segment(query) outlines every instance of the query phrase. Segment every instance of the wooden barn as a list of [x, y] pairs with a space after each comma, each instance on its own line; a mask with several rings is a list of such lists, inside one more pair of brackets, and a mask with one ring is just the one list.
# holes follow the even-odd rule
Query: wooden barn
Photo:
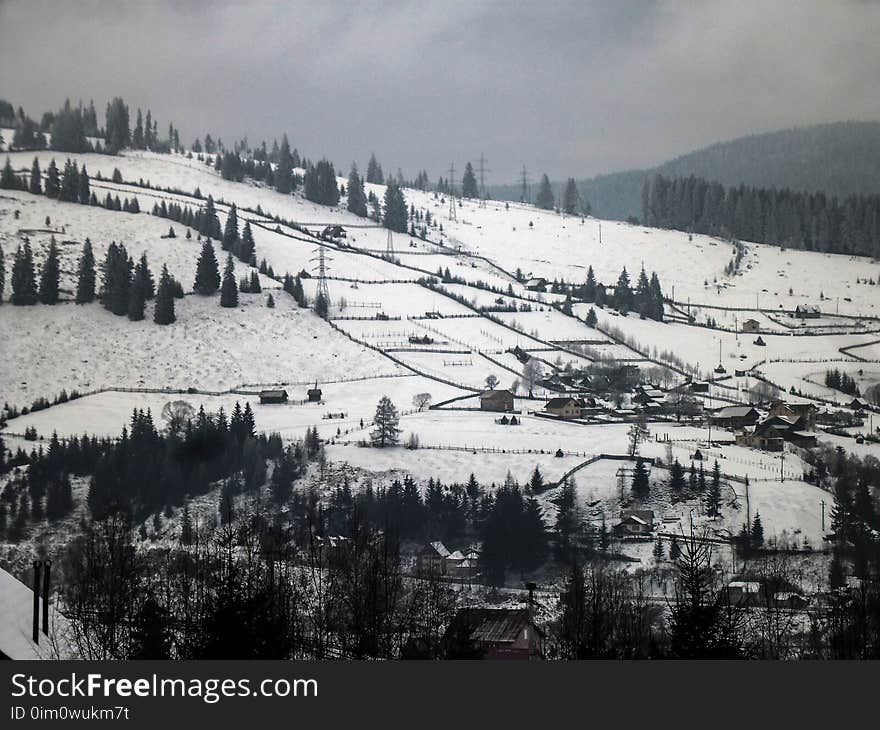
[[260, 404], [282, 404], [288, 402], [288, 394], [286, 390], [280, 389], [273, 390], [264, 390], [260, 392]]

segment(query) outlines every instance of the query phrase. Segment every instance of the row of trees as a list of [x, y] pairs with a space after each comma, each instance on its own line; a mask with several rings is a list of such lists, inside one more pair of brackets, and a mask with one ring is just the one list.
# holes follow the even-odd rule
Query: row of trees
[[626, 316], [631, 310], [637, 312], [641, 317], [663, 322], [664, 304], [664, 297], [657, 273], [653, 271], [649, 279], [643, 267], [640, 271], [635, 289], [632, 288], [631, 279], [624, 266], [610, 295], [607, 287], [596, 279], [592, 266], [589, 266], [584, 285], [571, 287], [571, 293], [586, 302], [604, 306], [611, 306]]
[[796, 192], [785, 188], [724, 187], [718, 183], [695, 177], [670, 179], [658, 174], [644, 182], [642, 193], [643, 222], [647, 225], [731, 237], [744, 240], [802, 249], [878, 257], [880, 253], [880, 195], [852, 196], [840, 199], [819, 193]]

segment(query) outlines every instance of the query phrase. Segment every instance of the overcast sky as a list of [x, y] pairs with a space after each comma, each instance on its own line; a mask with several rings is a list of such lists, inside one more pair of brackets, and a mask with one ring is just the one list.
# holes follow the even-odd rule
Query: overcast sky
[[650, 165], [716, 141], [774, 129], [847, 119], [880, 119], [880, 2], [838, 0], [683, 2], [463, 0], [356, 2], [198, 2], [66, 0], [0, 0], [0, 95], [34, 116], [58, 107], [65, 98], [95, 100], [101, 123], [107, 98], [120, 94], [133, 110], [150, 107], [163, 135], [172, 120], [188, 143], [208, 131], [228, 143], [246, 134], [251, 142], [288, 134], [293, 145], [313, 159], [325, 156], [346, 169], [353, 159], [363, 168], [373, 150], [387, 172], [401, 167], [409, 178], [425, 167], [433, 180], [454, 160], [457, 168], [485, 153], [492, 183], [512, 181], [524, 163], [534, 177], [545, 170], [552, 178], [575, 177]]

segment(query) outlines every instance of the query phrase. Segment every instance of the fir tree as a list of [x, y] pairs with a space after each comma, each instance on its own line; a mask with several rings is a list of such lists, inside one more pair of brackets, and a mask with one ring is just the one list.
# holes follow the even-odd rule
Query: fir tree
[[294, 163], [286, 133], [283, 136], [281, 147], [279, 153], [275, 178], [275, 190], [281, 193], [286, 194], [293, 192], [295, 185], [294, 175], [293, 171]]
[[240, 242], [239, 243], [237, 255], [240, 260], [246, 264], [250, 264], [254, 261], [256, 256], [255, 243], [249, 221], [247, 221], [244, 226]]
[[650, 494], [650, 485], [648, 472], [643, 460], [641, 458], [637, 458], [632, 480], [632, 490], [641, 501], [647, 499]]
[[577, 212], [580, 205], [580, 195], [574, 178], [569, 178], [566, 185], [563, 195], [563, 201], [562, 206], [563, 210], [566, 214], [573, 215]]
[[536, 199], [536, 203], [537, 207], [547, 210], [552, 210], [554, 206], [554, 197], [548, 176], [543, 174], [539, 186], [539, 190]]
[[222, 249], [228, 251], [233, 251], [237, 245], [239, 240], [239, 235], [237, 211], [235, 204], [233, 203], [228, 213], [222, 239]]
[[370, 433], [373, 446], [381, 448], [398, 444], [400, 432], [398, 410], [387, 396], [383, 396], [377, 404], [374, 420], [374, 430]]
[[353, 163], [348, 179], [347, 188], [347, 210], [360, 217], [367, 217], [367, 203], [364, 191], [363, 180], [358, 174], [357, 166]]
[[166, 265], [163, 265], [162, 273], [160, 279], [157, 291], [154, 312], [154, 322], [161, 325], [172, 324], [175, 320], [175, 309], [171, 278], [168, 272]]
[[761, 519], [760, 514], [756, 512], [751, 529], [751, 540], [753, 548], [760, 548], [764, 542], [764, 531]]
[[462, 180], [462, 196], [466, 198], [479, 198], [479, 192], [476, 177], [471, 163], [467, 161]]
[[712, 477], [706, 497], [706, 505], [707, 515], [714, 518], [719, 515], [722, 498], [721, 497], [720, 468], [717, 459], [714, 463]]
[[24, 247], [19, 245], [13, 262], [11, 278], [11, 286], [12, 290], [11, 301], [13, 305], [33, 305], [37, 303], [38, 297], [32, 250], [29, 242], [25, 241]]
[[49, 166], [47, 169], [45, 187], [45, 195], [50, 198], [58, 198], [61, 190], [61, 185], [59, 173], [54, 158], [50, 162]]
[[129, 320], [134, 321], [140, 321], [144, 319], [144, 315], [146, 304], [146, 295], [145, 276], [137, 270], [140, 268], [140, 263], [136, 266], [129, 290], [129, 297], [127, 313]]
[[75, 300], [76, 304], [92, 303], [95, 297], [96, 283], [95, 261], [91, 243], [89, 238], [86, 238], [83, 247], [78, 266], [77, 286]]
[[367, 183], [384, 184], [384, 175], [381, 166], [376, 159], [375, 154], [372, 154], [367, 167], [366, 181]]
[[39, 296], [40, 302], [44, 304], [53, 305], [57, 303], [59, 298], [59, 284], [60, 268], [59, 255], [54, 235], [52, 236], [47, 256], [41, 270]]
[[389, 183], [386, 189], [384, 201], [384, 207], [383, 226], [394, 231], [403, 233], [407, 233], [408, 213], [406, 203], [401, 189], [395, 183]]
[[213, 246], [208, 239], [203, 244], [201, 253], [198, 261], [194, 284], [194, 290], [199, 294], [205, 296], [211, 295], [217, 291], [220, 286], [220, 276]]
[[10, 158], [7, 156], [5, 165], [0, 173], [0, 189], [16, 189], [18, 186], [18, 182], [11, 164]]
[[84, 164], [79, 174], [78, 195], [78, 201], [80, 204], [87, 205], [90, 203], [91, 196], [90, 187], [90, 179], [85, 165]]
[[228, 308], [233, 308], [238, 306], [238, 294], [234, 272], [234, 265], [231, 253], [227, 257], [223, 277], [221, 289], [220, 306]]
[[40, 195], [43, 191], [41, 181], [41, 172], [39, 162], [37, 157], [35, 157], [32, 164], [29, 185], [29, 192], [33, 194]]

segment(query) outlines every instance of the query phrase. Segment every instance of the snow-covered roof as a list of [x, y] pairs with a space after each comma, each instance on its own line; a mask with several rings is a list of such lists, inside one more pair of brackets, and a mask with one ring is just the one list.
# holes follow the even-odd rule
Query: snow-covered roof
[[733, 581], [728, 584], [729, 589], [730, 588], [738, 589], [745, 593], [759, 593], [761, 586], [760, 582], [750, 581]]
[[447, 556], [447, 560], [455, 561], [456, 560], [465, 560], [465, 555], [461, 551], [457, 550]]

